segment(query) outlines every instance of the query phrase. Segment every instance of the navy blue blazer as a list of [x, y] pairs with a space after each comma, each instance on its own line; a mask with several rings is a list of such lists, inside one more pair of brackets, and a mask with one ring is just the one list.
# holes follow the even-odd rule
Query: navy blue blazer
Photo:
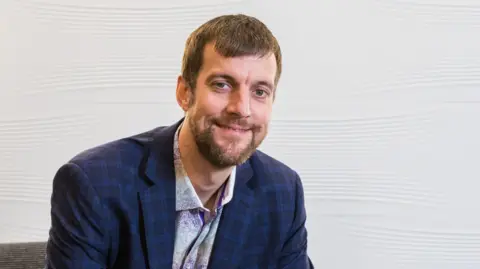
[[[80, 153], [59, 169], [54, 178], [51, 200], [51, 225], [47, 247], [46, 268], [65, 269], [81, 268], [85, 269], [108, 268], [137, 269], [148, 268], [155, 269], [172, 268], [175, 228], [175, 177], [173, 161], [173, 135], [183, 119], [171, 126], [159, 127], [150, 131], [104, 144]], [[209, 267], [214, 269], [285, 268], [300, 269], [313, 267], [307, 253], [307, 232], [305, 226], [306, 217], [302, 184], [297, 173], [280, 162], [257, 150], [248, 161], [238, 167], [233, 198], [224, 208], [215, 240]]]

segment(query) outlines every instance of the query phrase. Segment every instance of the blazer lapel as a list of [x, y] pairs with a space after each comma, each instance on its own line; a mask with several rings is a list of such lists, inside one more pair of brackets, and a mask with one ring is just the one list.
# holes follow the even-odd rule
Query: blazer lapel
[[148, 268], [172, 268], [174, 246], [175, 224], [176, 211], [175, 210], [175, 175], [173, 159], [173, 137], [178, 123], [169, 127], [160, 130], [153, 134], [153, 138], [145, 144], [149, 150], [145, 164], [145, 175], [150, 182], [147, 189], [139, 193], [140, 215], [140, 225], [144, 224], [144, 235], [141, 234], [143, 250], [145, 254], [145, 262]]
[[253, 187], [247, 184], [253, 174], [253, 170], [248, 162], [247, 162], [238, 167], [237, 172], [234, 193], [232, 200], [224, 207], [215, 240], [208, 268], [236, 268], [242, 258], [241, 252], [248, 237], [248, 233], [252, 219], [252, 214], [251, 210], [254, 202], [254, 194]]
[[140, 195], [140, 201], [141, 205], [140, 220], [143, 221], [145, 233], [143, 236], [145, 243], [143, 251], [146, 255], [145, 263], [148, 265], [147, 268], [172, 268], [174, 244], [175, 224], [175, 198], [174, 185], [172, 192], [170, 186], [165, 186], [165, 189], [155, 185]]

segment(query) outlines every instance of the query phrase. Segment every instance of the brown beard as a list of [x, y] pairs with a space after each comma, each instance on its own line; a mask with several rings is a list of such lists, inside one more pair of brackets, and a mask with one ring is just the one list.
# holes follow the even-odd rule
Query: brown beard
[[[240, 119], [212, 118], [208, 118], [206, 124], [206, 129], [202, 131], [197, 128], [193, 117], [189, 117], [188, 123], [196, 144], [199, 151], [204, 157], [207, 160], [214, 166], [218, 168], [225, 168], [241, 164], [247, 160], [255, 151], [261, 142], [255, 143], [259, 128], [258, 126], [254, 126], [247, 124], [246, 120]], [[217, 125], [223, 125], [236, 124], [243, 127], [253, 134], [252, 135], [251, 140], [245, 149], [235, 156], [230, 155], [221, 148], [215, 141], [213, 132], [213, 128], [221, 128]]]

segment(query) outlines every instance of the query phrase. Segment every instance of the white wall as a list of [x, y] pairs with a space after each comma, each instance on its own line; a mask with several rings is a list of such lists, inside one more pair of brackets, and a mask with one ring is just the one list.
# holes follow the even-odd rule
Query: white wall
[[1, 0], [0, 5], [0, 242], [46, 240], [49, 226], [49, 201], [52, 178], [59, 166], [79, 151], [98, 144], [176, 121], [182, 114], [174, 99], [174, 89], [185, 39], [194, 28], [216, 15], [241, 12], [256, 16], [265, 21], [279, 39], [284, 53], [284, 72], [275, 106], [271, 134], [261, 148], [297, 169], [303, 178], [307, 200], [310, 255], [319, 268], [391, 269], [404, 268], [480, 268], [480, 207], [478, 162], [480, 149], [480, 2], [476, 0], [354, 0], [240, 1], [213, 0], [207, 1], [99, 0]]

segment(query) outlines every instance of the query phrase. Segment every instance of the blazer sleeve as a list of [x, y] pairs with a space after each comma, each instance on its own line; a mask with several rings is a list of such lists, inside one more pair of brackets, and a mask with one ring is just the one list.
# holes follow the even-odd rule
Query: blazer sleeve
[[102, 268], [107, 268], [107, 254], [109, 250], [109, 238], [107, 222], [110, 217], [94, 189], [89, 183], [87, 176], [79, 166], [73, 163], [69, 163], [62, 166], [57, 172], [53, 181], [53, 189], [51, 199], [51, 224], [46, 252], [46, 269], [66, 269], [87, 268], [91, 269]]
[[286, 269], [313, 269], [314, 267], [307, 253], [307, 231], [305, 226], [306, 220], [306, 213], [304, 199], [304, 193], [302, 184], [300, 178], [297, 173], [295, 173], [296, 177], [295, 184], [295, 207], [296, 209], [293, 222], [287, 239], [283, 246], [281, 256], [277, 268]]

